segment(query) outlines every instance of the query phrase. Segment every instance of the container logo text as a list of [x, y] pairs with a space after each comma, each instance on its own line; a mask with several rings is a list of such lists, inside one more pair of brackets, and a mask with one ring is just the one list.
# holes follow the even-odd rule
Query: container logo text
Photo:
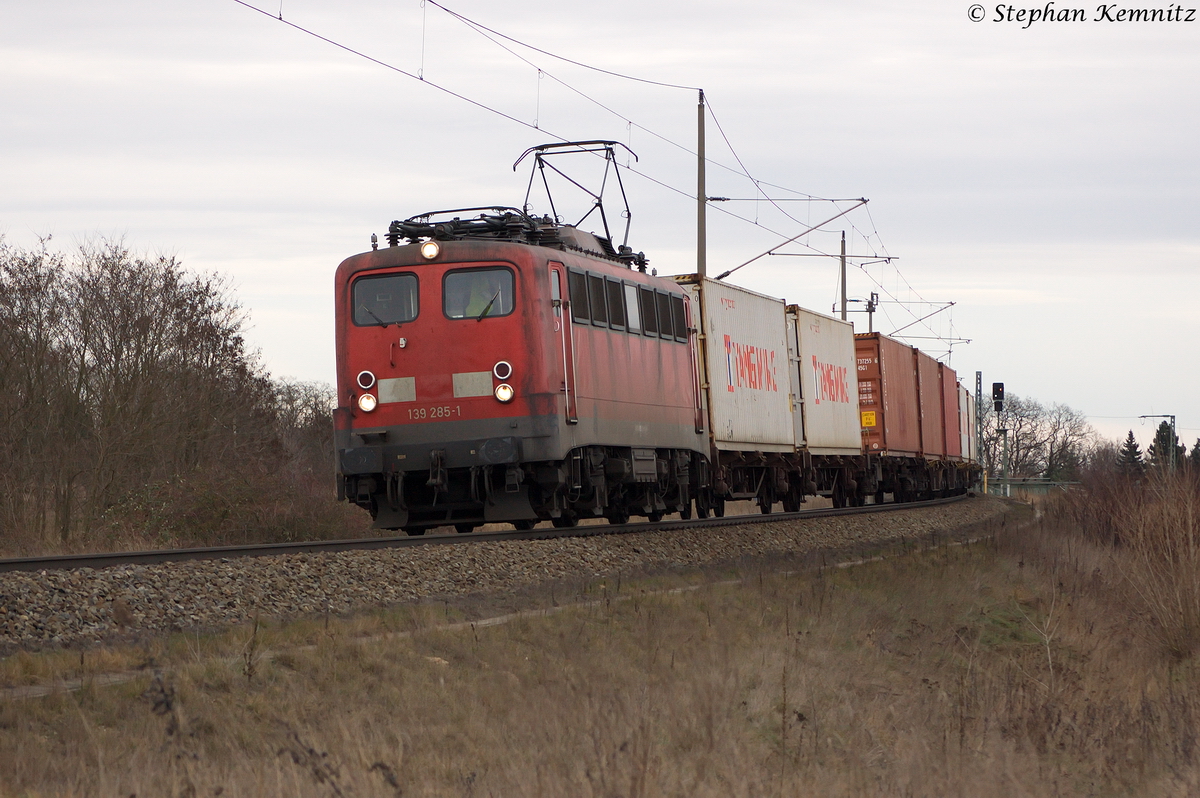
[[731, 393], [738, 387], [775, 392], [779, 390], [775, 378], [774, 351], [755, 346], [733, 342], [729, 335], [724, 335], [728, 376], [727, 389]]
[[812, 359], [815, 384], [815, 404], [826, 402], [850, 403], [848, 387], [848, 369], [844, 366], [822, 363], [814, 355]]

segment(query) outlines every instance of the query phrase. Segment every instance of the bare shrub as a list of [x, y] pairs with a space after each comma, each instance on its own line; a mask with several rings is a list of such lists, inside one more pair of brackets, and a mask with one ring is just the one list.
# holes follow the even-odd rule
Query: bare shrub
[[1129, 586], [1151, 619], [1151, 632], [1170, 653], [1181, 659], [1192, 656], [1200, 647], [1200, 490], [1196, 480], [1181, 475], [1159, 474], [1153, 476], [1145, 487], [1139, 503], [1119, 516], [1126, 554], [1120, 561]]
[[1114, 567], [1122, 577], [1119, 586], [1134, 609], [1148, 620], [1147, 632], [1176, 658], [1188, 658], [1200, 650], [1200, 476], [1189, 471], [1172, 472], [1160, 468], [1137, 480], [1109, 471], [1094, 472], [1085, 479], [1084, 490], [1070, 496], [1059, 509], [1059, 515], [1074, 524], [1085, 537], [1110, 548]]

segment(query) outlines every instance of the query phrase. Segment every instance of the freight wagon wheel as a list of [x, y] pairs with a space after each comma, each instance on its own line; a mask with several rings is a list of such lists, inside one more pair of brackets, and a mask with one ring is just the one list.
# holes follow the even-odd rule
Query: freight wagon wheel
[[533, 529], [537, 522], [534, 520], [527, 519], [523, 519], [511, 522], [516, 530], [527, 531]]
[[690, 520], [692, 516], [692, 504], [690, 499], [680, 510], [679, 513], [681, 520]]
[[712, 505], [712, 512], [714, 517], [725, 517], [725, 499], [722, 497], [714, 497]]
[[552, 520], [553, 526], [557, 528], [570, 528], [578, 525], [578, 518], [573, 515], [564, 514]]
[[884, 491], [879, 489], [874, 495], [874, 502], [876, 505], [880, 505], [884, 503]]
[[404, 530], [409, 536], [420, 536], [426, 534], [427, 528], [425, 527], [405, 527]]
[[478, 525], [473, 523], [459, 523], [454, 525], [457, 533], [462, 534], [468, 534], [474, 531]]

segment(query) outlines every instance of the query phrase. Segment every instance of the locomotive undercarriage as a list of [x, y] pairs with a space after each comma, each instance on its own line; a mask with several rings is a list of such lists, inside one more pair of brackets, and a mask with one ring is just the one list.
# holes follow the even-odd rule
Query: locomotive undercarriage
[[675, 512], [688, 519], [697, 487], [708, 483], [707, 461], [689, 450], [592, 446], [574, 450], [562, 461], [446, 468], [443, 457], [437, 449], [431, 453], [428, 470], [347, 477], [343, 487], [349, 500], [371, 511], [377, 528], [403, 529], [412, 534], [422, 534], [431, 527], [453, 525], [462, 533], [488, 522], [509, 522], [520, 528], [532, 528], [538, 521], [549, 520], [559, 527], [570, 527], [587, 518], [604, 518], [614, 523], [625, 523], [634, 515], [655, 521]]

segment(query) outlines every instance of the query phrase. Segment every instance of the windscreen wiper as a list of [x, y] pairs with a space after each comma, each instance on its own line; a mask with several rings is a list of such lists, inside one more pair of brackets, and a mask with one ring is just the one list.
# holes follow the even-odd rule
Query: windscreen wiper
[[487, 316], [494, 304], [499, 297], [502, 289], [498, 289], [496, 293], [487, 304], [476, 320], [481, 321]]
[[381, 325], [385, 328], [389, 325], [385, 322], [379, 317], [367, 306], [367, 305], [363, 304], [360, 307], [373, 318]]

